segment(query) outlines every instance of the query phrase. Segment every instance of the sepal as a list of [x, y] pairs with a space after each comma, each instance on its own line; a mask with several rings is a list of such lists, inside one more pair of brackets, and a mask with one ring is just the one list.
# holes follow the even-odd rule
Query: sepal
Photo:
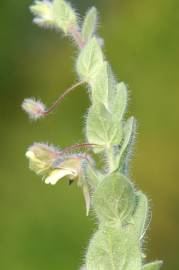
[[156, 262], [149, 263], [143, 266], [142, 269], [143, 270], [160, 270], [161, 267], [163, 263], [162, 261], [154, 261]]

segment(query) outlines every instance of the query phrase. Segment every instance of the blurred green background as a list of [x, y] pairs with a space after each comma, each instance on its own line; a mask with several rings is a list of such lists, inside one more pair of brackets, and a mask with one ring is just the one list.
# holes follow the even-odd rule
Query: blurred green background
[[[87, 95], [84, 89], [77, 90], [68, 97], [53, 115], [39, 122], [29, 122], [26, 115], [21, 111], [20, 105], [25, 97], [34, 96], [43, 100], [46, 104], [50, 104], [61, 93], [77, 79], [74, 70], [74, 63], [76, 52], [70, 42], [57, 33], [40, 29], [32, 24], [32, 17], [28, 10], [31, 0], [0, 0], [0, 89], [1, 103], [0, 107], [1, 133], [0, 208], [0, 270], [45, 270], [54, 269], [71, 270], [78, 269], [82, 262], [86, 246], [91, 234], [94, 230], [94, 218], [86, 218], [82, 194], [75, 185], [68, 187], [67, 181], [63, 181], [54, 187], [44, 185], [39, 177], [28, 170], [28, 163], [24, 155], [27, 147], [34, 141], [54, 143], [63, 147], [78, 142], [84, 141], [83, 127], [84, 123], [84, 114], [89, 104]], [[100, 14], [100, 34], [105, 40], [105, 52], [117, 77], [128, 83], [130, 91], [129, 114], [135, 115], [138, 121], [138, 133], [136, 146], [131, 169], [131, 175], [138, 188], [142, 189], [150, 197], [153, 214], [152, 223], [146, 239], [145, 251], [148, 255], [148, 259], [163, 259], [165, 263], [163, 270], [179, 270], [179, 259], [178, 255], [179, 245], [179, 171], [178, 158], [179, 118], [179, 75], [178, 71], [179, 55], [179, 0], [109, 0], [80, 0], [73, 0], [74, 5], [84, 14], [85, 10], [92, 5], [98, 6]]]

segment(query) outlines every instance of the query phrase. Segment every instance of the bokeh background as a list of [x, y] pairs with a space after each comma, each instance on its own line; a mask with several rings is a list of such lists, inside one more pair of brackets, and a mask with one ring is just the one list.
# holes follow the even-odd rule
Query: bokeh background
[[[74, 65], [76, 50], [70, 42], [57, 33], [40, 29], [32, 24], [32, 17], [28, 10], [31, 0], [0, 0], [0, 122], [1, 152], [0, 159], [1, 163], [0, 176], [0, 270], [41, 270], [58, 269], [71, 270], [78, 269], [82, 262], [83, 256], [91, 234], [94, 230], [94, 218], [86, 218], [82, 194], [80, 190], [74, 185], [69, 188], [67, 181], [63, 181], [54, 187], [44, 185], [39, 177], [28, 170], [28, 164], [24, 154], [28, 145], [35, 141], [54, 143], [63, 147], [78, 142], [84, 141], [83, 127], [84, 123], [84, 115], [89, 104], [87, 95], [84, 89], [79, 89], [67, 97], [56, 113], [41, 121], [32, 123], [28, 121], [27, 117], [21, 110], [20, 105], [24, 98], [34, 96], [43, 100], [46, 104], [50, 104], [61, 93], [76, 80]], [[164, 259], [163, 270], [179, 270], [179, 183], [178, 147], [179, 129], [179, 63], [179, 18], [178, 14], [179, 6], [179, 0], [100, 0], [73, 0], [74, 4], [83, 15], [86, 9], [92, 5], [98, 6], [100, 13], [99, 33], [105, 40], [105, 52], [117, 77], [128, 83], [130, 91], [129, 115], [135, 115], [138, 121], [138, 133], [136, 147], [131, 169], [131, 175], [137, 186], [147, 194], [151, 200], [153, 215], [152, 223], [146, 239], [146, 251], [149, 259]]]

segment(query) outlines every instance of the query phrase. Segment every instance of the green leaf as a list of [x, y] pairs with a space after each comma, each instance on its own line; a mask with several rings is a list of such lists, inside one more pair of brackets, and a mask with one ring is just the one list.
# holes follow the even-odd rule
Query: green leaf
[[53, 3], [53, 8], [54, 18], [58, 27], [62, 29], [65, 32], [63, 33], [67, 33], [69, 29], [69, 27], [74, 27], [76, 28], [78, 24], [77, 21], [77, 16], [75, 12], [72, 8], [70, 4], [63, 0], [55, 0], [51, 3]]
[[87, 13], [85, 17], [85, 18], [82, 28], [82, 37], [84, 41], [87, 41], [92, 37], [96, 30], [97, 20], [97, 9], [94, 7], [92, 7]]
[[142, 270], [159, 270], [161, 267], [163, 263], [162, 261], [157, 261], [155, 262], [154, 262], [147, 264], [142, 267]]
[[118, 122], [116, 122], [116, 120], [110, 112], [106, 109], [104, 105], [99, 103], [100, 104], [93, 105], [90, 109], [87, 117], [86, 134], [88, 141], [93, 144], [97, 144], [105, 148], [109, 148], [113, 145], [119, 145], [122, 139], [122, 124]]
[[123, 129], [124, 134], [123, 135], [123, 141], [116, 160], [117, 160], [117, 167], [124, 173], [126, 173], [128, 169], [128, 163], [129, 157], [131, 153], [131, 150], [135, 136], [136, 126], [136, 122], [134, 117], [130, 117], [126, 122]]
[[94, 235], [90, 243], [87, 253], [86, 261], [88, 270], [137, 270], [141, 269], [141, 258], [140, 251], [137, 239], [135, 233], [132, 226], [129, 225], [124, 227], [116, 227], [112, 228], [110, 227], [100, 228]]
[[108, 176], [101, 182], [93, 196], [93, 206], [98, 217], [102, 225], [103, 224], [111, 222], [112, 223], [119, 222], [125, 225], [131, 217], [133, 213], [135, 205], [135, 194], [134, 189], [131, 183], [126, 176], [116, 172]]
[[147, 199], [146, 195], [141, 192], [138, 192], [136, 195], [137, 204], [136, 205], [136, 209], [133, 216], [134, 223], [136, 227], [137, 233], [138, 231], [139, 239], [141, 240], [145, 234], [146, 231], [148, 227], [150, 222], [149, 205], [148, 199]]
[[77, 71], [82, 79], [87, 80], [88, 82], [95, 77], [96, 71], [103, 62], [103, 56], [102, 51], [96, 39], [97, 38], [92, 38], [82, 50], [77, 61]]
[[110, 100], [110, 96], [113, 96], [113, 100], [114, 99], [114, 95], [111, 95], [113, 94], [116, 87], [114, 78], [109, 65], [106, 61], [97, 67], [96, 74], [95, 74], [94, 78], [92, 78], [90, 83], [91, 87], [91, 94], [92, 102], [93, 104], [98, 103], [103, 103], [106, 108], [109, 108], [110, 106], [111, 101]]
[[118, 120], [122, 120], [125, 112], [126, 111], [127, 103], [127, 89], [126, 85], [122, 82], [118, 84], [116, 88], [116, 92], [115, 97], [113, 97], [114, 102], [113, 100], [112, 112], [114, 115]]

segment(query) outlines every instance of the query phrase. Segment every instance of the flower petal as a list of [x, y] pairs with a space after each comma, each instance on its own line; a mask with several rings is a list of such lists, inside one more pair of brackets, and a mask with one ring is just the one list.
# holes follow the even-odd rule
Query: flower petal
[[26, 155], [27, 158], [31, 159], [35, 159], [35, 155], [32, 151], [28, 150], [25, 155]]
[[71, 177], [72, 173], [70, 170], [64, 169], [57, 169], [59, 170], [55, 170], [51, 172], [49, 176], [45, 179], [45, 183], [48, 184], [50, 184], [55, 185], [59, 180], [65, 176], [70, 175]]

